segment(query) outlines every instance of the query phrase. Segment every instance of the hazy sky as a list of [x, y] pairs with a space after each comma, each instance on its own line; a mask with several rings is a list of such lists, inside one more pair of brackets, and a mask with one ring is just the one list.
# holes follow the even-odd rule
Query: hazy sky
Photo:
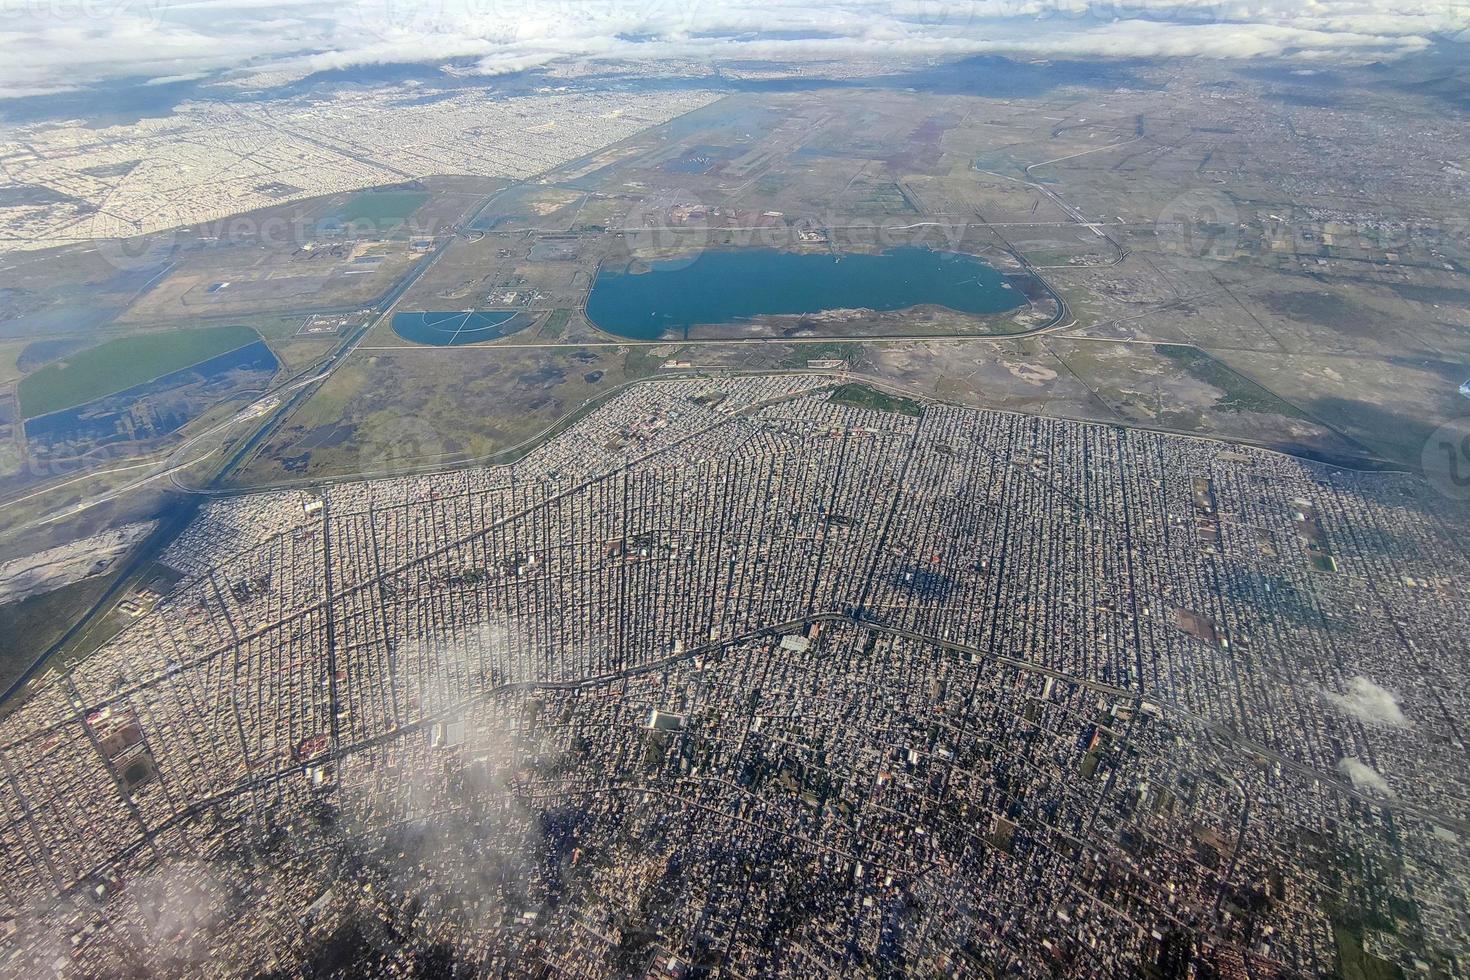
[[514, 0], [310, 0], [0, 0], [0, 97], [64, 91], [112, 79], [179, 79], [244, 67], [278, 69], [300, 74], [324, 68], [402, 62], [471, 61], [482, 74], [493, 75], [575, 59], [756, 59], [811, 60], [856, 56], [945, 56], [989, 52], [1069, 56], [1199, 56], [1237, 58], [1284, 55], [1319, 62], [1389, 58], [1425, 47], [1434, 36], [1470, 41], [1470, 0], [1258, 0], [1254, 2], [1162, 2], [1081, 4], [1062, 0]]

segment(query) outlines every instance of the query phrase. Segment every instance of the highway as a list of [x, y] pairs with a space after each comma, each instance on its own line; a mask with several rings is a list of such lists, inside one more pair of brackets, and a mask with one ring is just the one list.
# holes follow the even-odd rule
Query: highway
[[[230, 456], [204, 491], [216, 488], [266, 439], [300, 406], [317, 384], [327, 379], [333, 371], [355, 351], [375, 328], [390, 319], [404, 295], [428, 273], [460, 236], [457, 232], [441, 239], [430, 253], [378, 302], [379, 312], [349, 336], [326, 360], [317, 370], [303, 381], [289, 385], [295, 389], [289, 398], [273, 411], [265, 423]], [[462, 220], [459, 227], [468, 228], [496, 201], [521, 185], [511, 184], [492, 193]], [[189, 492], [201, 492], [193, 488], [175, 482], [178, 488]]]
[[[186, 495], [167, 509], [154, 530], [124, 561], [115, 578], [99, 599], [54, 643], [42, 652], [0, 696], [0, 706], [6, 703], [41, 672], [47, 663], [100, 622], [135, 583], [138, 577], [192, 519], [202, 501], [286, 419], [320, 383], [353, 352], [374, 328], [391, 316], [402, 298], [434, 265], [458, 236], [449, 235], [378, 302], [380, 312], [352, 334], [317, 368], [293, 377], [272, 389], [240, 413], [179, 445], [159, 465], [159, 469], [140, 479], [98, 495], [31, 522], [27, 527], [54, 522], [134, 491], [165, 476]], [[188, 457], [190, 451], [248, 418], [257, 407], [275, 405], [259, 413], [266, 421], [235, 449], [204, 488], [194, 488], [179, 481], [179, 475], [217, 452], [224, 441], [199, 457]], [[516, 185], [510, 185], [488, 196], [463, 222], [471, 225], [487, 207]], [[95, 473], [65, 482], [62, 487], [105, 474]], [[54, 486], [38, 493], [50, 493], [60, 487]], [[106, 472], [119, 472], [133, 467], [125, 467]]]

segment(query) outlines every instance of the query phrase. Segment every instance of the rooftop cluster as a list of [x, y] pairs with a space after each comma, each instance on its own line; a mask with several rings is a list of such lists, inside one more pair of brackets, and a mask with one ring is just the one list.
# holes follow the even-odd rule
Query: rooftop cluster
[[810, 975], [887, 972], [1116, 975], [1195, 962], [1230, 977], [1329, 971], [1344, 945], [1430, 973], [1461, 974], [1470, 936], [1470, 778], [1465, 775], [1465, 513], [1410, 477], [1347, 473], [1267, 452], [1148, 432], [930, 405], [915, 417], [831, 400], [835, 380], [808, 376], [663, 381], [630, 388], [516, 465], [215, 501], [165, 556], [186, 578], [90, 660], [51, 677], [0, 725], [3, 968], [84, 976], [150, 967], [237, 973], [327, 965], [400, 976], [448, 962], [493, 973]]

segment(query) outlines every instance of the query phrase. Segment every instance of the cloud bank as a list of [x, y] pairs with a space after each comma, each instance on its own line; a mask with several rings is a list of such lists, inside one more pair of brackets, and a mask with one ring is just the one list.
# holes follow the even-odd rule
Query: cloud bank
[[1382, 775], [1359, 759], [1351, 757], [1345, 757], [1339, 760], [1338, 768], [1341, 773], [1348, 777], [1356, 789], [1372, 792], [1384, 796], [1394, 796], [1393, 791]]
[[1380, 724], [1401, 727], [1409, 726], [1410, 722], [1402, 711], [1394, 694], [1363, 676], [1355, 676], [1349, 683], [1347, 692], [1340, 694], [1328, 693], [1327, 697], [1342, 710], [1361, 721], [1370, 724]]
[[1075, 0], [351, 0], [331, 5], [305, 0], [0, 0], [0, 98], [61, 92], [109, 82], [132, 84], [203, 77], [240, 69], [295, 73], [399, 63], [470, 64], [469, 72], [491, 76], [571, 62], [887, 59], [940, 58], [989, 53], [1066, 57], [1289, 57], [1307, 60], [1388, 59], [1424, 48], [1435, 38], [1470, 40], [1470, 3], [1460, 0], [1144, 0], [1086, 3]]

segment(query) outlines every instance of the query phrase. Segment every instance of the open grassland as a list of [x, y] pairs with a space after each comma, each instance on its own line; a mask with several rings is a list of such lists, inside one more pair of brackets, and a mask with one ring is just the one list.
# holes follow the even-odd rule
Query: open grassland
[[235, 325], [201, 329], [150, 333], [121, 338], [77, 353], [60, 362], [49, 365], [24, 378], [17, 387], [23, 416], [30, 418], [81, 405], [96, 398], [115, 393], [257, 341], [259, 336], [248, 327]]
[[9, 384], [14, 382], [23, 374], [18, 363], [27, 345], [25, 341], [15, 341], [10, 343], [0, 344], [0, 384]]
[[400, 473], [516, 454], [552, 428], [628, 381], [655, 374], [669, 353], [646, 345], [588, 348], [503, 348], [487, 345], [457, 348], [418, 347], [354, 354], [272, 435], [234, 477], [237, 485], [255, 487], [306, 480]]
[[90, 577], [52, 591], [0, 606], [0, 684], [9, 685], [29, 667], [33, 660], [63, 636], [73, 621], [102, 597], [115, 578], [115, 571]]

